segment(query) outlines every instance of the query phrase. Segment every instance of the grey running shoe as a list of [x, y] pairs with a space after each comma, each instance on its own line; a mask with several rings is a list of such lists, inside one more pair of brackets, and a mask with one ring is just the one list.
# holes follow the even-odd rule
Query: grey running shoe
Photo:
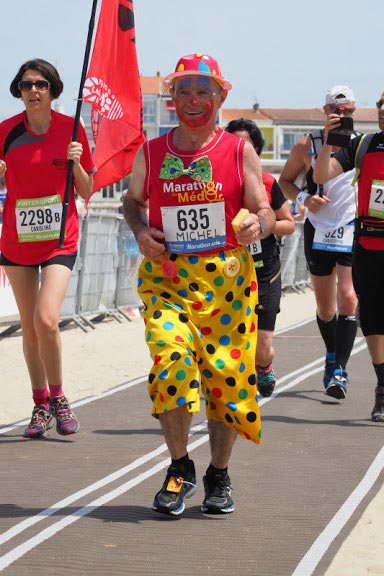
[[375, 390], [375, 404], [372, 411], [371, 415], [372, 421], [377, 422], [384, 422], [384, 387], [379, 386]]
[[205, 513], [215, 514], [230, 513], [235, 510], [234, 503], [231, 497], [232, 488], [229, 475], [225, 472], [218, 472], [214, 473], [210, 472], [205, 475], [203, 479], [205, 491], [205, 498], [201, 507], [201, 511]]
[[193, 461], [189, 459], [189, 466], [187, 471], [183, 477], [179, 469], [173, 465], [168, 468], [166, 478], [160, 491], [156, 494], [152, 505], [152, 509], [160, 513], [177, 516], [181, 515], [185, 508], [185, 504], [184, 500], [191, 497], [197, 490], [195, 468]]
[[37, 438], [46, 436], [47, 430], [53, 426], [52, 418], [52, 414], [47, 410], [45, 404], [41, 405], [36, 405], [33, 410], [31, 420], [28, 426], [24, 431], [24, 437], [31, 438]]

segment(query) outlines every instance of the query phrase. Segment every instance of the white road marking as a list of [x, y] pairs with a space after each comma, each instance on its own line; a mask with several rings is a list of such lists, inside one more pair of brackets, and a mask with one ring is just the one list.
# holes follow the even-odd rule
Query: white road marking
[[[148, 373], [131, 381], [126, 382], [100, 394], [82, 399], [71, 403], [72, 407], [76, 408], [104, 398], [119, 392], [130, 388], [136, 385], [148, 381]], [[0, 427], [0, 435], [5, 434], [22, 426], [26, 426], [30, 422], [30, 418], [24, 420], [5, 427]], [[302, 326], [311, 322], [313, 319], [308, 319], [282, 329], [275, 331], [275, 335], [278, 335]]]
[[[384, 467], [384, 448], [382, 448], [362, 480], [316, 540], [300, 562], [292, 576], [310, 576], [313, 572], [332, 542], [340, 532], [361, 502], [373, 486]], [[4, 555], [0, 559], [0, 572], [25, 554], [63, 529], [102, 506], [133, 488], [169, 465], [170, 459], [166, 458], [161, 462], [83, 507], [53, 524]], [[158, 448], [139, 458], [130, 464], [60, 501], [36, 515], [17, 524], [0, 536], [0, 545], [10, 540], [38, 522], [65, 508], [81, 498], [107, 485], [166, 451], [168, 447], [164, 444]], [[265, 404], [283, 392], [295, 386], [311, 376], [323, 370], [324, 358], [320, 358], [280, 378], [278, 388], [271, 397], [259, 399], [260, 406]], [[80, 406], [105, 397], [134, 386], [146, 380], [146, 375], [96, 396], [79, 401], [72, 406]], [[191, 452], [198, 447], [208, 441], [208, 433], [188, 445], [188, 451]], [[29, 422], [24, 421], [7, 428], [0, 430], [2, 434]], [[356, 354], [366, 348], [365, 342], [353, 348], [352, 355]], [[192, 428], [191, 435], [207, 427], [205, 422]], [[284, 386], [279, 385], [288, 379], [289, 383]], [[357, 338], [355, 344], [359, 344], [363, 339]]]
[[[167, 451], [167, 447], [164, 442], [161, 446], [137, 459], [130, 464], [99, 480], [59, 501], [48, 508], [35, 515], [20, 522], [0, 535], [0, 546], [2, 545], [30, 527], [72, 504], [83, 497], [113, 482], [137, 468], [143, 465], [159, 455]], [[190, 436], [202, 430], [207, 427], [206, 422], [197, 425], [191, 428]]]
[[[4, 555], [0, 559], [0, 572], [9, 566], [28, 552], [50, 538], [63, 529], [102, 506], [125, 493], [169, 465], [171, 459], [167, 458], [153, 467], [111, 491], [102, 496], [71, 514], [65, 517], [53, 524]], [[207, 434], [188, 445], [188, 451], [191, 452], [196, 448], [209, 440]]]
[[[130, 388], [138, 384], [149, 381], [147, 373], [145, 376], [142, 376], [131, 381], [122, 384], [109, 390], [94, 396], [92, 396], [73, 402], [71, 402], [71, 406], [75, 408], [81, 406], [88, 404], [97, 400], [99, 400], [116, 393]], [[30, 418], [27, 419], [8, 426], [0, 428], [0, 435], [16, 429], [22, 426], [29, 424]]]
[[361, 481], [350, 495], [315, 541], [296, 568], [291, 576], [310, 576], [313, 572], [331, 544], [348, 521], [361, 502], [369, 492], [377, 480], [384, 467], [384, 446], [377, 455]]

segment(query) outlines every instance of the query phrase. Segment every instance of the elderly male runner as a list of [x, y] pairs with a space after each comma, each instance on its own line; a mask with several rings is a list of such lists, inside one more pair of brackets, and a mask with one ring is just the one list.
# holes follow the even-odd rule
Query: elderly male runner
[[[195, 467], [187, 452], [188, 435], [193, 414], [199, 411], [199, 386], [205, 398], [211, 453], [211, 461], [204, 477], [205, 497], [202, 507], [204, 513], [228, 513], [234, 510], [227, 468], [236, 434], [260, 444], [260, 421], [255, 373], [257, 283], [253, 262], [246, 245], [270, 234], [275, 222], [262, 181], [260, 162], [251, 144], [216, 127], [216, 116], [232, 85], [222, 76], [218, 63], [209, 55], [191, 54], [180, 59], [174, 72], [165, 78], [165, 86], [169, 89], [179, 120], [179, 126], [162, 136], [145, 143], [136, 156], [128, 192], [124, 199], [124, 215], [134, 234], [144, 258], [139, 271], [138, 292], [145, 306], [146, 341], [154, 363], [149, 376], [149, 391], [153, 404], [153, 415], [159, 419], [172, 461], [162, 487], [155, 497], [152, 508], [164, 514], [179, 515], [184, 511], [184, 500], [196, 491]], [[242, 207], [250, 211], [235, 232], [231, 222]]]

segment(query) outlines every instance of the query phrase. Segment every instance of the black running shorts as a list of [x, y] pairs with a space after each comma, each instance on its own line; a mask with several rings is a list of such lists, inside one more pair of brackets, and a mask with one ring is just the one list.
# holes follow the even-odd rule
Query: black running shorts
[[274, 331], [275, 327], [276, 317], [280, 310], [281, 288], [281, 272], [279, 255], [264, 261], [264, 266], [256, 269], [258, 284], [259, 303], [257, 307], [258, 321], [258, 329], [270, 331]]
[[71, 270], [73, 270], [77, 255], [77, 251], [76, 253], [58, 255], [47, 260], [36, 264], [28, 265], [20, 264], [9, 260], [2, 254], [0, 254], [0, 265], [5, 266], [24, 266], [28, 267], [37, 268], [41, 267], [42, 269], [50, 265], [55, 264], [60, 264], [67, 267]]
[[307, 266], [311, 274], [318, 276], [327, 276], [331, 274], [336, 264], [348, 267], [352, 267], [353, 255], [349, 252], [338, 252], [319, 250], [314, 250], [312, 247], [315, 229], [311, 223], [307, 218], [304, 224], [304, 247]]

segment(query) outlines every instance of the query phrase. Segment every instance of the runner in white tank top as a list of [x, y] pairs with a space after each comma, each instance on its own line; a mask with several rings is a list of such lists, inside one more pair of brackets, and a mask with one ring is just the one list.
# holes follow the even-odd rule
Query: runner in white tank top
[[[346, 367], [353, 345], [357, 329], [355, 314], [357, 302], [352, 280], [352, 258], [355, 206], [355, 194], [352, 185], [354, 170], [342, 174], [318, 187], [312, 179], [313, 166], [322, 145], [322, 131], [317, 131], [307, 135], [295, 144], [282, 171], [279, 183], [286, 197], [307, 208], [307, 217], [304, 225], [305, 253], [317, 304], [317, 323], [326, 348], [325, 369], [323, 379], [326, 394], [339, 400], [345, 398], [348, 381]], [[351, 116], [355, 109], [353, 92], [348, 86], [335, 86], [327, 94], [323, 109], [325, 114], [337, 114], [341, 116]], [[301, 190], [297, 185], [297, 181], [303, 173], [306, 177], [306, 186]]]

